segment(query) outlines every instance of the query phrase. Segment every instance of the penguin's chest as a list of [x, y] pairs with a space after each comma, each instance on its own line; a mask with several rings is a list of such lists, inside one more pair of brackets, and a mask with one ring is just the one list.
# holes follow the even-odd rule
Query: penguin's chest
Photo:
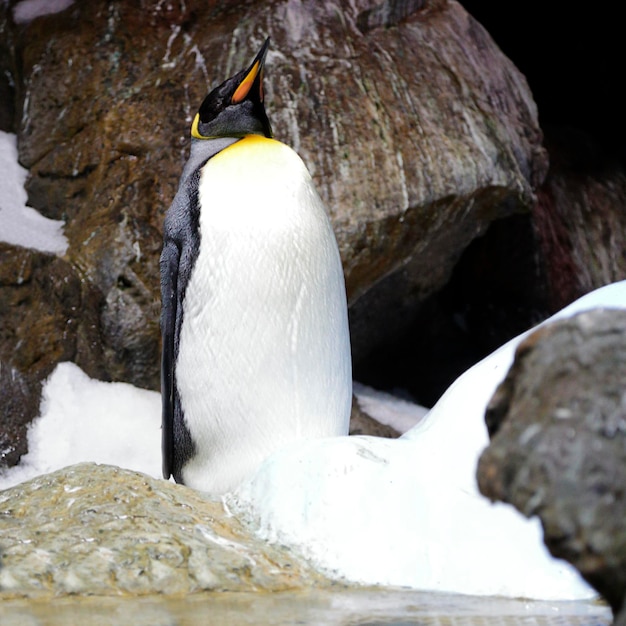
[[250, 349], [263, 344], [263, 336], [279, 328], [282, 335], [292, 329], [303, 312], [304, 301], [324, 296], [324, 273], [329, 261], [329, 252], [334, 244], [326, 216], [306, 170], [296, 156], [289, 151], [271, 149], [266, 152], [242, 147], [218, 156], [207, 163], [201, 175], [199, 190], [200, 218], [200, 248], [185, 299], [185, 315], [192, 321], [195, 332], [205, 336], [203, 343], [214, 345], [230, 344], [241, 349], [244, 338], [256, 338]]
[[328, 360], [343, 360], [347, 334], [345, 326], [345, 296], [341, 267], [332, 231], [320, 200], [301, 161], [289, 148], [261, 151], [235, 145], [208, 162], [201, 175], [199, 191], [200, 210], [200, 247], [184, 298], [177, 375], [177, 382], [188, 426], [212, 419], [211, 429], [230, 429], [232, 420], [265, 412], [278, 418], [288, 412], [297, 420], [298, 411], [309, 403], [311, 391], [326, 387], [334, 371]]
[[[270, 337], [287, 336], [295, 330], [305, 298], [312, 298], [319, 263], [317, 258], [324, 248], [323, 228], [311, 213], [302, 209], [302, 197], [273, 170], [266, 168], [264, 178], [253, 177], [238, 186], [229, 185], [227, 179], [221, 179], [218, 185], [214, 176], [203, 176], [201, 183], [200, 248], [186, 293], [184, 308], [187, 329], [194, 332], [199, 345], [203, 345], [207, 355], [218, 359], [222, 368], [230, 361], [237, 361], [236, 369], [244, 375], [251, 351], [267, 350]], [[286, 343], [276, 342], [274, 352], [286, 349]]]

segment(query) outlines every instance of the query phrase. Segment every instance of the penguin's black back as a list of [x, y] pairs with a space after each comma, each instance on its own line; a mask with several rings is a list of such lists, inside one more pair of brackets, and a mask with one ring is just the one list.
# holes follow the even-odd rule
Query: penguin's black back
[[161, 322], [162, 342], [161, 386], [162, 392], [162, 444], [163, 474], [166, 479], [173, 475], [177, 482], [182, 482], [181, 471], [185, 462], [195, 455], [195, 447], [190, 433], [186, 426], [181, 403], [176, 384], [176, 362], [178, 358], [180, 332], [184, 318], [183, 307], [185, 293], [199, 253], [201, 239], [199, 226], [200, 212], [199, 187], [202, 170], [208, 161], [226, 147], [236, 142], [238, 138], [225, 137], [212, 140], [192, 141], [189, 159], [183, 171], [177, 192], [171, 205], [166, 214], [164, 226], [164, 243], [160, 261], [162, 302]]
[[172, 474], [177, 482], [182, 482], [181, 472], [184, 462], [195, 454], [195, 447], [189, 431], [185, 424], [181, 403], [176, 384], [176, 363], [179, 350], [179, 337], [184, 315], [183, 306], [186, 289], [198, 255], [200, 243], [199, 220], [200, 209], [198, 196], [201, 170], [205, 160], [182, 182], [166, 218], [164, 229], [164, 245], [161, 257], [161, 282], [163, 293], [161, 324], [163, 341], [162, 352], [162, 438], [163, 474], [166, 479]]

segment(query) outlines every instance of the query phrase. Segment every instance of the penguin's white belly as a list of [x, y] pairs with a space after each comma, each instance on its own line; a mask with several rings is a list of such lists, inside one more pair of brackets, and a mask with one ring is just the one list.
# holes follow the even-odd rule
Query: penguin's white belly
[[175, 376], [185, 418], [197, 452], [182, 470], [185, 485], [219, 494], [235, 487], [276, 449], [293, 440], [347, 434], [351, 401], [351, 365], [344, 278], [334, 235], [320, 199], [300, 158], [290, 148], [276, 141], [260, 138], [246, 138], [215, 156], [205, 166], [200, 179], [200, 249], [186, 291]]

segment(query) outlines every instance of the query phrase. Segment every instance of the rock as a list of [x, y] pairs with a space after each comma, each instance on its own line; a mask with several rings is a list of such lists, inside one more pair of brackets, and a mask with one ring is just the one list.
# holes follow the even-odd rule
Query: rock
[[40, 380], [48, 375], [57, 362], [72, 359], [93, 377], [102, 377], [106, 375], [102, 365], [102, 352], [99, 330], [98, 314], [102, 303], [98, 293], [89, 281], [85, 281], [68, 262], [52, 254], [43, 253], [0, 242], [0, 313], [3, 323], [0, 339], [0, 356], [4, 361], [11, 362], [22, 372], [28, 372]]
[[395, 438], [399, 437], [401, 433], [391, 426], [382, 423], [377, 420], [363, 411], [359, 405], [357, 398], [353, 394], [350, 423], [349, 435], [364, 435], [391, 438]]
[[56, 256], [0, 242], [0, 316], [2, 323], [0, 334], [0, 399], [3, 409], [3, 418], [0, 430], [0, 467], [15, 465], [26, 451], [26, 426], [38, 413], [42, 380], [48, 376], [58, 362], [69, 360], [76, 362], [92, 377], [107, 379], [107, 373], [103, 366], [102, 349], [98, 320], [102, 299], [91, 283], [82, 279], [70, 263]]
[[[237, 10], [192, 2], [140, 7], [126, 0], [106, 4], [74, 4], [62, 13], [39, 18], [12, 31], [22, 58], [18, 107], [20, 160], [31, 172], [28, 188], [30, 203], [48, 216], [67, 219], [68, 259], [104, 296], [100, 325], [104, 343], [105, 367], [110, 377], [150, 388], [158, 388], [158, 258], [162, 217], [174, 194], [188, 147], [188, 128], [193, 112], [211, 86], [247, 64], [266, 33], [273, 38], [267, 65], [267, 102], [277, 137], [294, 146], [308, 164], [333, 218], [342, 254], [350, 298], [354, 302], [384, 277], [398, 272], [411, 306], [444, 283], [462, 249], [494, 219], [529, 209], [546, 166], [534, 103], [524, 80], [480, 26], [455, 1], [387, 2], [377, 8], [363, 0], [337, 11], [335, 3], [237, 3]], [[388, 319], [396, 308], [377, 297], [366, 306]], [[367, 342], [364, 333], [355, 332], [355, 343]]]
[[626, 173], [621, 163], [603, 153], [603, 147], [582, 132], [552, 130], [546, 141], [550, 154], [550, 170], [544, 183], [538, 191], [538, 201], [532, 212], [539, 243], [539, 248], [548, 278], [551, 309], [557, 310], [591, 290], [626, 277], [626, 216], [623, 209], [626, 192]]
[[41, 390], [41, 383], [37, 378], [33, 378], [17, 369], [10, 363], [0, 360], [0, 406], [2, 406], [2, 427], [0, 431], [0, 468], [15, 466], [23, 454], [27, 453], [27, 427], [30, 422], [38, 413]]
[[15, 77], [17, 73], [16, 68], [14, 52], [14, 43], [12, 33], [9, 26], [8, 17], [9, 8], [7, 3], [0, 4], [0, 129], [9, 132], [15, 132]]
[[42, 476], [0, 493], [2, 515], [0, 519], [0, 598], [12, 596], [56, 596], [68, 594], [104, 595], [165, 593], [172, 594], [205, 590], [228, 591], [274, 591], [328, 585], [328, 581], [288, 551], [256, 539], [217, 501], [213, 501], [190, 489], [130, 471], [104, 465], [79, 464]]
[[357, 25], [360, 31], [364, 34], [378, 27], [390, 27], [396, 25], [417, 11], [422, 10], [425, 6], [424, 0], [384, 0], [370, 9], [367, 9], [360, 12], [357, 18]]
[[532, 334], [518, 346], [514, 364], [493, 397], [485, 415], [492, 440], [478, 462], [478, 481], [481, 492], [492, 499], [511, 503], [526, 516], [538, 515], [543, 525], [545, 542], [553, 556], [568, 560], [581, 572], [582, 576], [606, 598], [615, 613], [622, 607], [626, 593], [626, 429], [626, 396], [624, 390], [626, 375], [626, 311], [598, 309], [549, 325]]

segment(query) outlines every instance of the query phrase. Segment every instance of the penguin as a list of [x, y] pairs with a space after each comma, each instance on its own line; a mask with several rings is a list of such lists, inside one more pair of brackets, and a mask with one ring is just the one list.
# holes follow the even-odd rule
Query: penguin
[[250, 65], [221, 84], [206, 96], [192, 122], [190, 155], [182, 173], [177, 193], [165, 216], [163, 247], [160, 260], [162, 308], [162, 445], [164, 477], [216, 496], [236, 489], [274, 451], [300, 439], [347, 435], [352, 397], [351, 361], [345, 283], [337, 243], [325, 207], [301, 158], [290, 147], [274, 139], [264, 104], [263, 77], [269, 37]]

